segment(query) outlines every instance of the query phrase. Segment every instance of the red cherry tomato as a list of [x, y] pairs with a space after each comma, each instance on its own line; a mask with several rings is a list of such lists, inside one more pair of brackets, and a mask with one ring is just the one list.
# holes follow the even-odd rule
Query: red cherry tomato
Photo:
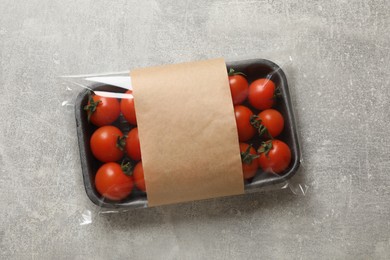
[[[264, 128], [263, 127], [264, 130], [261, 129], [260, 132], [263, 131], [266, 137], [270, 137], [273, 138], [278, 136], [282, 131], [284, 127], [284, 119], [280, 112], [274, 109], [266, 109], [258, 114], [258, 118], [260, 123]], [[267, 132], [269, 135], [271, 136], [267, 136]]]
[[240, 143], [240, 150], [242, 162], [242, 166], [243, 174], [244, 179], [249, 179], [255, 176], [256, 173], [258, 168], [258, 162], [257, 158], [259, 157], [253, 147], [245, 143]]
[[265, 78], [261, 78], [261, 79], [256, 80], [250, 84], [249, 89], [249, 94], [248, 96], [250, 104], [257, 109], [262, 110], [264, 110], [272, 107], [274, 103], [275, 87], [275, 86], [274, 82], [269, 79]]
[[90, 95], [88, 103], [84, 108], [87, 112], [89, 121], [93, 124], [97, 126], [101, 126], [108, 125], [112, 123], [119, 117], [120, 113], [120, 106], [119, 101], [115, 98], [111, 98], [103, 97], [95, 95]]
[[113, 126], [104, 126], [97, 129], [93, 134], [90, 140], [90, 144], [93, 155], [99, 160], [103, 162], [112, 162], [117, 161], [121, 159], [123, 155], [123, 149], [125, 145], [123, 135], [121, 131], [117, 128]]
[[258, 160], [261, 167], [264, 171], [273, 173], [278, 174], [286, 170], [289, 165], [291, 161], [291, 151], [287, 144], [279, 140], [273, 139], [275, 140], [270, 140], [262, 144], [258, 151], [260, 156]]
[[241, 72], [235, 72], [232, 68], [229, 72], [229, 83], [234, 106], [235, 105], [241, 104], [247, 98], [248, 94], [248, 83], [246, 79]]
[[146, 192], [146, 189], [144, 177], [144, 173], [142, 163], [141, 161], [137, 163], [133, 170], [133, 176], [136, 187], [140, 190], [144, 192]]
[[141, 159], [141, 155], [140, 144], [138, 134], [138, 128], [134, 128], [128, 133], [126, 141], [126, 146], [125, 146], [128, 156], [132, 159], [136, 161], [142, 160]]
[[95, 185], [98, 192], [104, 197], [108, 199], [118, 201], [116, 200], [121, 200], [125, 198], [130, 195], [134, 186], [133, 179], [131, 176], [126, 175], [124, 169], [117, 163], [111, 162], [103, 165], [99, 168], [96, 174], [95, 179]]
[[234, 108], [238, 133], [239, 141], [243, 142], [247, 141], [253, 137], [256, 132], [255, 128], [251, 125], [250, 121], [253, 114], [251, 110], [250, 109], [246, 107], [241, 105], [238, 105], [234, 107]]
[[125, 94], [131, 95], [131, 97], [129, 98], [123, 98], [120, 103], [121, 111], [126, 120], [131, 124], [136, 125], [137, 125], [135, 109], [134, 104], [134, 99], [132, 94], [132, 90], [128, 90]]

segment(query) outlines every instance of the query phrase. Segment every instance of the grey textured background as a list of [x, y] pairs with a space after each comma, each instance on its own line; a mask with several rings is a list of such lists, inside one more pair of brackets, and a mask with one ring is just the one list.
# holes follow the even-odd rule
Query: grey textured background
[[[314, 259], [390, 259], [390, 104], [389, 75], [390, 1], [306, 1], [300, 0], [272, 1], [205, 1], [102, 1], [0, 0], [0, 258], [5, 259], [200, 259]], [[270, 59], [284, 66], [289, 80], [302, 139], [304, 167], [295, 183], [304, 182], [309, 187], [305, 196], [292, 194], [288, 189], [181, 205], [139, 210], [113, 215], [97, 215], [99, 210], [87, 199], [83, 186], [72, 109], [61, 108], [61, 103], [72, 98], [77, 91], [67, 91], [57, 75], [127, 70], [136, 67], [209, 58], [221, 56], [231, 60], [260, 57]], [[83, 215], [91, 211], [92, 224], [80, 225]]]

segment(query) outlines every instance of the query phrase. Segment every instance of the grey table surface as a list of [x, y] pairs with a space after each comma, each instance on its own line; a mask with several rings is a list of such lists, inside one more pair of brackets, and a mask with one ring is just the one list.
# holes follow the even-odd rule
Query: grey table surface
[[[390, 50], [390, 1], [305, 1], [301, 0], [235, 1], [100, 1], [0, 0], [0, 259], [7, 259], [314, 259], [390, 259], [390, 102]], [[268, 58], [284, 66], [289, 81], [301, 136], [304, 164], [294, 183], [308, 186], [305, 195], [295, 195], [288, 189], [263, 192], [242, 196], [132, 211], [120, 214], [99, 214], [99, 209], [90, 202], [84, 191], [72, 108], [60, 106], [63, 101], [72, 100], [78, 88], [68, 91], [58, 76], [63, 75], [127, 70], [131, 68], [218, 57], [233, 60], [252, 58]], [[83, 225], [90, 215], [92, 223]]]

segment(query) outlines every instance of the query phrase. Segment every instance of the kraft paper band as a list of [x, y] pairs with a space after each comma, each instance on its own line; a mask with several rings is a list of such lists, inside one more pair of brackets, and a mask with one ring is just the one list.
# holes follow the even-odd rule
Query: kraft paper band
[[148, 201], [148, 205], [152, 206], [204, 199], [244, 193], [243, 175], [235, 119], [226, 66], [223, 59], [211, 60], [146, 68], [133, 70], [131, 74], [137, 121]]

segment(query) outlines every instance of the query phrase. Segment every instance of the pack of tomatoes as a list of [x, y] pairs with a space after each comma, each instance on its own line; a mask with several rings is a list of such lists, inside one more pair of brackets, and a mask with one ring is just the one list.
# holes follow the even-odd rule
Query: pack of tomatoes
[[[84, 183], [88, 197], [97, 205], [107, 208], [132, 208], [153, 206], [246, 193], [266, 186], [284, 182], [293, 176], [299, 168], [300, 158], [298, 138], [286, 77], [281, 68], [273, 62], [262, 59], [257, 59], [225, 63], [222, 71], [221, 61], [189, 64], [182, 66], [143, 71], [130, 77], [94, 79], [88, 88], [80, 92], [76, 100], [75, 111]], [[230, 195], [228, 190], [235, 190]]]

